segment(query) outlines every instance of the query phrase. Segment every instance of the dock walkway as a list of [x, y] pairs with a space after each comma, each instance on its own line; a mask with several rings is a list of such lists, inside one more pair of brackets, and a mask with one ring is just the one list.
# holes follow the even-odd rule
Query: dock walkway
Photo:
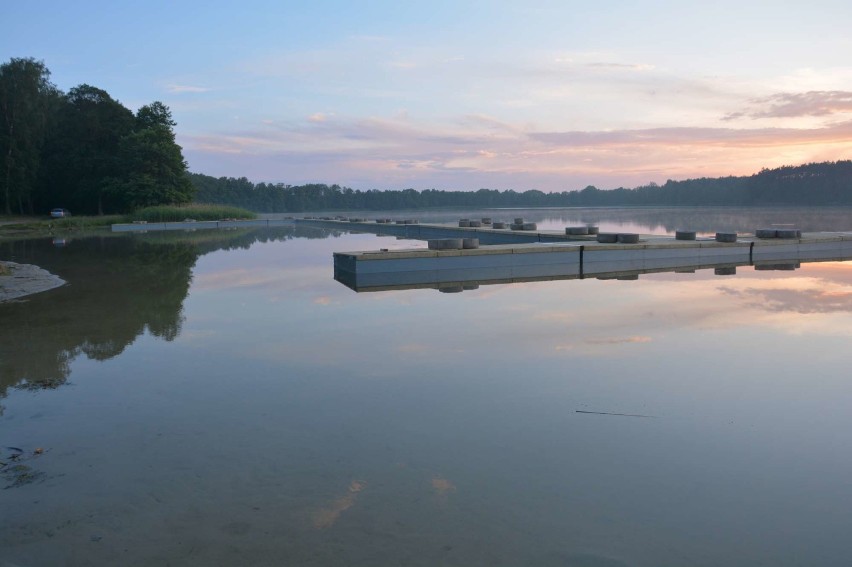
[[111, 232], [138, 232], [180, 230], [217, 229], [226, 228], [251, 228], [270, 227], [291, 226], [295, 223], [293, 219], [252, 219], [248, 220], [232, 220], [198, 221], [189, 220], [177, 222], [143, 222], [112, 224]]
[[370, 291], [424, 287], [449, 287], [454, 289], [473, 284], [502, 283], [551, 279], [600, 278], [636, 279], [642, 273], [669, 271], [688, 271], [710, 268], [720, 275], [733, 274], [738, 266], [753, 266], [757, 269], [795, 269], [803, 262], [852, 260], [852, 232], [823, 232], [805, 233], [795, 238], [758, 238], [752, 233], [739, 233], [735, 242], [719, 242], [713, 237], [699, 237], [694, 240], [677, 240], [672, 236], [640, 235], [638, 244], [598, 243], [595, 236], [571, 236], [554, 231], [520, 231], [479, 227], [473, 228], [436, 224], [384, 224], [327, 220], [297, 220], [297, 224], [389, 235], [414, 239], [477, 238], [484, 246], [469, 249], [439, 250], [417, 248], [400, 250], [334, 252], [334, 278], [357, 291]]

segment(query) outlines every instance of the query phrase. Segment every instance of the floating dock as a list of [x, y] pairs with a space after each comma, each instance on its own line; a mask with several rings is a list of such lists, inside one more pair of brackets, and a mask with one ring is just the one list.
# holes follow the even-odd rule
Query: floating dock
[[136, 232], [182, 230], [216, 229], [229, 228], [253, 228], [270, 227], [291, 226], [295, 223], [293, 219], [252, 219], [248, 220], [232, 220], [198, 221], [188, 220], [177, 222], [140, 222], [116, 224], [111, 225], [111, 232]]
[[560, 279], [635, 279], [643, 273], [713, 269], [720, 275], [731, 275], [741, 266], [753, 266], [757, 269], [788, 270], [797, 268], [803, 262], [852, 260], [852, 232], [829, 232], [805, 233], [793, 238], [759, 238], [753, 234], [737, 234], [735, 242], [719, 242], [713, 237], [699, 237], [694, 240], [677, 240], [672, 236], [640, 235], [637, 243], [599, 243], [594, 236], [571, 236], [553, 231], [509, 231], [482, 227], [472, 228], [433, 224], [386, 224], [325, 220], [296, 220], [299, 224], [395, 236], [414, 239], [477, 238], [483, 247], [449, 250], [415, 249], [344, 252], [334, 252], [334, 278], [356, 291], [377, 291], [428, 287], [446, 291], [462, 291], [479, 285]]

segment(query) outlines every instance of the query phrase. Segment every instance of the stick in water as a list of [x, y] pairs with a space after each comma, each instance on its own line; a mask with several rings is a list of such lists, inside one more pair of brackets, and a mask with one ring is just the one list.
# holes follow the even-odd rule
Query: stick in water
[[622, 416], [632, 417], [651, 418], [657, 418], [657, 416], [646, 415], [634, 414], [616, 413], [604, 412], [586, 411], [582, 410], [576, 410], [575, 409], [576, 413], [589, 414], [603, 415]]

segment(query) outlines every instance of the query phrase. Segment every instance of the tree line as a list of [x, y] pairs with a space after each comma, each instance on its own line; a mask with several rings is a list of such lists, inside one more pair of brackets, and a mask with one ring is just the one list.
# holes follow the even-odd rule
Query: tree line
[[87, 84], [81, 84], [64, 93], [50, 82], [50, 72], [43, 62], [30, 58], [13, 58], [0, 66], [0, 206], [0, 212], [24, 214], [44, 213], [55, 207], [91, 214], [117, 213], [155, 204], [191, 202], [194, 189], [187, 176], [187, 165], [174, 135], [174, 122], [168, 106], [156, 101], [142, 107], [134, 113], [101, 89]]
[[852, 161], [814, 163], [763, 170], [751, 176], [689, 179], [629, 188], [603, 189], [589, 186], [581, 190], [554, 192], [481, 189], [477, 191], [415, 190], [356, 190], [338, 185], [314, 184], [254, 183], [245, 178], [215, 177], [189, 172], [174, 133], [175, 122], [167, 105], [154, 101], [134, 113], [101, 89], [84, 83], [63, 94], [50, 80], [50, 72], [43, 62], [30, 58], [13, 58], [0, 66], [0, 213], [37, 214], [58, 206], [79, 213], [119, 213], [150, 205], [196, 202], [237, 206], [259, 212], [280, 213], [326, 210], [377, 210], [449, 208], [613, 206], [657, 206], [852, 205]]
[[234, 205], [259, 212], [276, 213], [330, 210], [378, 210], [446, 208], [624, 206], [737, 206], [780, 205], [852, 205], [852, 160], [768, 168], [750, 176], [688, 179], [680, 181], [668, 180], [663, 186], [653, 183], [633, 188], [599, 189], [591, 185], [581, 190], [546, 193], [538, 190], [525, 191], [482, 189], [477, 191], [413, 190], [356, 190], [338, 185], [313, 184], [301, 185], [254, 183], [245, 178], [216, 177], [195, 173], [189, 174], [198, 202]]

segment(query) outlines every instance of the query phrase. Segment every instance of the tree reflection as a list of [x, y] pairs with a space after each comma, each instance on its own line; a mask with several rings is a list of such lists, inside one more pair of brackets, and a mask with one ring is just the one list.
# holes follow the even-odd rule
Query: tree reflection
[[70, 371], [70, 363], [82, 354], [90, 359], [104, 361], [119, 355], [144, 332], [169, 342], [179, 336], [183, 321], [183, 304], [191, 283], [193, 266], [201, 255], [220, 249], [247, 248], [256, 242], [279, 241], [294, 238], [326, 238], [334, 234], [327, 231], [290, 227], [278, 229], [223, 231], [200, 231], [196, 233], [159, 233], [147, 235], [94, 237], [77, 239], [60, 248], [55, 246], [50, 238], [0, 244], [0, 258], [37, 265], [63, 278], [68, 284], [54, 290], [32, 296], [23, 301], [0, 304], [0, 398], [11, 387], [32, 389], [55, 388], [65, 383]]

